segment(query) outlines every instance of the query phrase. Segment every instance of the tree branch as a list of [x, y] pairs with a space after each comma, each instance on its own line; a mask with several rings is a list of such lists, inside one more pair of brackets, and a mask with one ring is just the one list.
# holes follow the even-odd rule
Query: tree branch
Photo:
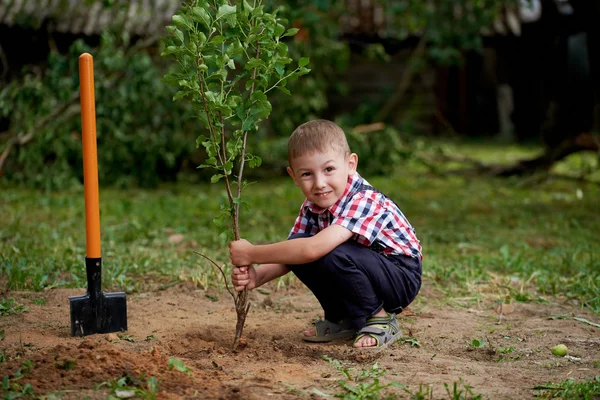
[[228, 281], [224, 272], [222, 268], [213, 260], [207, 256], [203, 254], [196, 251], [192, 251], [196, 254], [204, 258], [210, 262], [219, 270], [222, 275], [225, 285], [227, 290], [234, 299], [235, 302], [235, 297], [234, 293], [230, 288], [228, 284]]

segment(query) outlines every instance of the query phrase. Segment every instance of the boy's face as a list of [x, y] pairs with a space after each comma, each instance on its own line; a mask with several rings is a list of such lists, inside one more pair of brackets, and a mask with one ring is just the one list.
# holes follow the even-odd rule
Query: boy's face
[[328, 208], [337, 202], [344, 193], [348, 178], [356, 172], [358, 160], [357, 155], [353, 153], [346, 157], [342, 152], [331, 150], [325, 153], [315, 152], [301, 156], [291, 160], [290, 165], [287, 170], [297, 186], [301, 189], [307, 199], [322, 208]]

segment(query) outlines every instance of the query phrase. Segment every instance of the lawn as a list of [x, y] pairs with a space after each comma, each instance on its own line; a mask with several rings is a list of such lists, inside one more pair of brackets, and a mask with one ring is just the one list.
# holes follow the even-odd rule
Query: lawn
[[[456, 302], [466, 305], [484, 294], [521, 301], [544, 301], [546, 296], [560, 296], [600, 314], [600, 259], [597, 248], [600, 235], [598, 208], [600, 185], [565, 179], [557, 179], [529, 184], [526, 178], [509, 179], [430, 174], [418, 163], [412, 162], [398, 167], [395, 174], [385, 177], [366, 177], [372, 184], [395, 200], [416, 229], [424, 250], [424, 275], [447, 295], [442, 301]], [[195, 254], [193, 250], [203, 253], [227, 267], [227, 237], [212, 223], [227, 195], [220, 185], [180, 183], [163, 186], [154, 190], [100, 188], [101, 240], [103, 260], [103, 284], [106, 289], [140, 293], [187, 279], [202, 289], [211, 286], [223, 288], [222, 279], [210, 264]], [[50, 193], [3, 186], [0, 195], [2, 223], [0, 227], [0, 274], [12, 290], [39, 290], [61, 287], [85, 287], [85, 214], [82, 189]], [[285, 239], [303, 198], [290, 179], [282, 178], [258, 181], [249, 186], [242, 196], [248, 205], [241, 213], [241, 235], [252, 242], [267, 242]], [[448, 147], [451, 152], [458, 150], [487, 162], [503, 162], [533, 153], [532, 149], [509, 146], [468, 144], [460, 147]], [[577, 169], [578, 161], [566, 160], [555, 168], [560, 171]]]

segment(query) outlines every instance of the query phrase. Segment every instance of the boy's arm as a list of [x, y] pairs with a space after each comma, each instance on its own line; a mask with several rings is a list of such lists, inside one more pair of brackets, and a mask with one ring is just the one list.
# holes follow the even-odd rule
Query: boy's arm
[[278, 264], [305, 264], [316, 260], [324, 256], [341, 244], [345, 242], [352, 237], [353, 232], [339, 225], [332, 225], [313, 236], [288, 240], [271, 244], [263, 245], [253, 245], [243, 239], [229, 243], [231, 260], [234, 265], [244, 265], [273, 263]]
[[257, 275], [256, 282], [256, 287], [259, 287], [272, 280], [280, 277], [286, 274], [290, 271], [286, 265], [282, 264], [263, 264], [257, 267], [256, 270]]

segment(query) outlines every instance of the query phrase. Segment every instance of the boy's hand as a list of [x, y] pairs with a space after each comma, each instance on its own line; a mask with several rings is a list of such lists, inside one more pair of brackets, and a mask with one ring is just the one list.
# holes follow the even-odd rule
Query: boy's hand
[[243, 267], [234, 267], [231, 274], [231, 280], [235, 290], [238, 291], [242, 291], [245, 287], [249, 290], [256, 288], [256, 269], [252, 266], [245, 266]]
[[230, 242], [229, 245], [231, 263], [236, 266], [247, 266], [253, 264], [252, 256], [252, 252], [254, 247], [251, 243], [243, 239], [238, 240]]

